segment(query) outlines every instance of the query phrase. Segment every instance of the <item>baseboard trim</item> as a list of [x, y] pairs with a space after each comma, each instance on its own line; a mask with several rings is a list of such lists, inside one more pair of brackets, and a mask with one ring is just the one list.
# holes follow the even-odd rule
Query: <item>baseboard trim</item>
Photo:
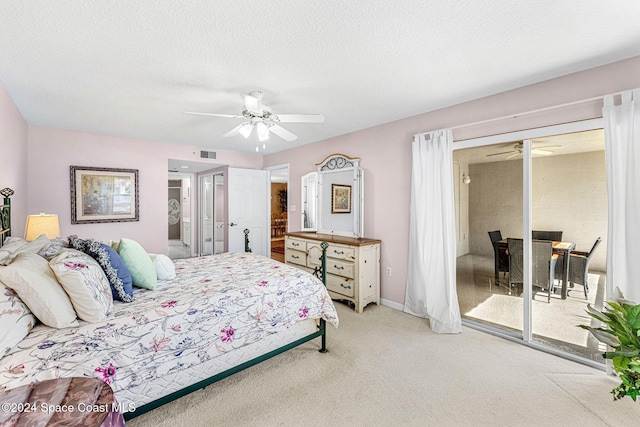
[[382, 305], [395, 309], [399, 311], [403, 311], [404, 309], [404, 305], [393, 301], [381, 298], [380, 303]]

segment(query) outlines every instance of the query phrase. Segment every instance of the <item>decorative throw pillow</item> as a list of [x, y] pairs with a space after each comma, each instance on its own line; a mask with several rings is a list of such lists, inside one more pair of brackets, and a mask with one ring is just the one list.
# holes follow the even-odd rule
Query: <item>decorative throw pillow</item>
[[36, 239], [30, 242], [20, 238], [13, 237], [7, 240], [0, 250], [0, 265], [9, 265], [17, 256], [19, 254], [24, 252], [29, 253], [37, 253], [47, 248], [50, 244], [50, 240], [43, 234]]
[[163, 254], [149, 254], [152, 260], [156, 271], [156, 275], [158, 280], [171, 280], [176, 277], [175, 266], [172, 260], [167, 256]]
[[79, 318], [88, 322], [96, 322], [104, 320], [110, 313], [113, 303], [113, 299], [109, 283], [100, 265], [89, 255], [74, 249], [67, 249], [50, 261], [50, 266], [58, 280], [68, 295]]
[[65, 291], [58, 282], [47, 261], [36, 253], [19, 253], [11, 264], [0, 268], [0, 280], [8, 287], [14, 290], [31, 311], [41, 322], [50, 327], [59, 328], [78, 326], [74, 309]]
[[142, 246], [138, 242], [126, 238], [122, 238], [119, 243], [119, 248], [118, 252], [131, 274], [134, 286], [140, 287], [145, 289], [154, 290], [157, 284], [156, 270], [151, 259]]
[[113, 298], [126, 303], [134, 301], [133, 292], [133, 280], [131, 274], [123, 260], [116, 250], [107, 245], [100, 243], [95, 251], [93, 249], [88, 253], [98, 261], [110, 282]]
[[111, 247], [100, 242], [88, 239], [78, 239], [75, 235], [69, 237], [69, 242], [72, 247], [89, 255], [96, 260], [103, 270], [109, 282], [113, 298], [120, 301], [128, 303], [133, 301], [133, 287], [131, 274], [119, 254]]
[[36, 323], [36, 318], [20, 298], [17, 293], [0, 282], [0, 359], [8, 352], [28, 334]]

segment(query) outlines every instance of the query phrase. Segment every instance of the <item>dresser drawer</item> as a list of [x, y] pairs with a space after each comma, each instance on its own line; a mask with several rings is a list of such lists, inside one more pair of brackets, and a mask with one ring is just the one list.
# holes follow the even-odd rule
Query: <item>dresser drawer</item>
[[286, 248], [285, 253], [285, 262], [288, 263], [304, 266], [306, 266], [307, 262], [307, 256], [305, 252], [297, 250], [293, 250], [289, 248]]
[[338, 259], [347, 260], [352, 261], [356, 259], [356, 252], [355, 248], [351, 247], [344, 246], [332, 244], [329, 244], [327, 251], [327, 257]]
[[285, 240], [285, 247], [289, 249], [292, 249], [301, 251], [306, 252], [307, 250], [307, 243], [306, 241], [294, 238], [287, 237]]
[[326, 274], [326, 286], [328, 290], [345, 296], [352, 297], [355, 295], [355, 284], [353, 279], [350, 279], [333, 275], [334, 274]]
[[326, 267], [327, 273], [329, 273], [344, 277], [354, 279], [354, 274], [355, 266], [353, 262], [339, 260], [331, 258], [327, 258], [326, 263]]

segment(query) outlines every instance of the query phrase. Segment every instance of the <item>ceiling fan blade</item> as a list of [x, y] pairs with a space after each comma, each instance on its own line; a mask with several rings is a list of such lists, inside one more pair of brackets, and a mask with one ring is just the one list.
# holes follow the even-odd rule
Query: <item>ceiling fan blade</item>
[[262, 92], [254, 91], [249, 94], [243, 95], [244, 104], [247, 111], [260, 115], [263, 113], [261, 100], [262, 98]]
[[271, 124], [269, 127], [269, 131], [282, 138], [286, 140], [287, 141], [292, 141], [297, 139], [297, 136], [287, 130], [276, 124]]
[[273, 116], [273, 120], [283, 123], [292, 123], [296, 122], [301, 123], [324, 123], [325, 117], [321, 114], [279, 114]]
[[506, 157], [506, 159], [510, 159], [515, 157], [519, 155], [521, 155], [521, 153], [517, 152], [515, 152], [509, 156]]
[[493, 156], [507, 154], [515, 152], [512, 150], [510, 151], [501, 152], [489, 154], [485, 155], [488, 157]]
[[[246, 126], [251, 124], [249, 122], [245, 122], [235, 127], [223, 135], [221, 136], [225, 137], [229, 137], [234, 136], [240, 133], [240, 130], [245, 126]], [[251, 128], [248, 132], [248, 134], [250, 134], [252, 129], [252, 126]]]
[[545, 155], [550, 155], [554, 153], [553, 151], [545, 150], [537, 148], [534, 148], [531, 150], [532, 154]]
[[562, 148], [562, 146], [556, 145], [552, 146], [548, 146], [536, 147], [533, 149], [558, 149]]
[[218, 117], [229, 118], [244, 118], [244, 117], [240, 115], [222, 114], [213, 113], [197, 112], [184, 112], [184, 114], [201, 115]]

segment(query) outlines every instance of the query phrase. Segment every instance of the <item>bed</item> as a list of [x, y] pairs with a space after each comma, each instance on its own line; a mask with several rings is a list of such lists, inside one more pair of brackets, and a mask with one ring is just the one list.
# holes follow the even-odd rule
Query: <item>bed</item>
[[159, 282], [155, 290], [135, 289], [132, 303], [113, 302], [111, 313], [105, 320], [96, 322], [79, 321], [77, 326], [56, 329], [39, 323], [0, 359], [0, 389], [10, 389], [45, 380], [75, 377], [98, 378], [111, 386], [125, 418], [129, 419], [308, 341], [321, 338], [320, 352], [326, 351], [326, 323], [338, 326], [338, 317], [334, 306], [321, 280], [310, 274], [262, 256], [249, 253], [227, 253], [175, 261], [176, 278]]

